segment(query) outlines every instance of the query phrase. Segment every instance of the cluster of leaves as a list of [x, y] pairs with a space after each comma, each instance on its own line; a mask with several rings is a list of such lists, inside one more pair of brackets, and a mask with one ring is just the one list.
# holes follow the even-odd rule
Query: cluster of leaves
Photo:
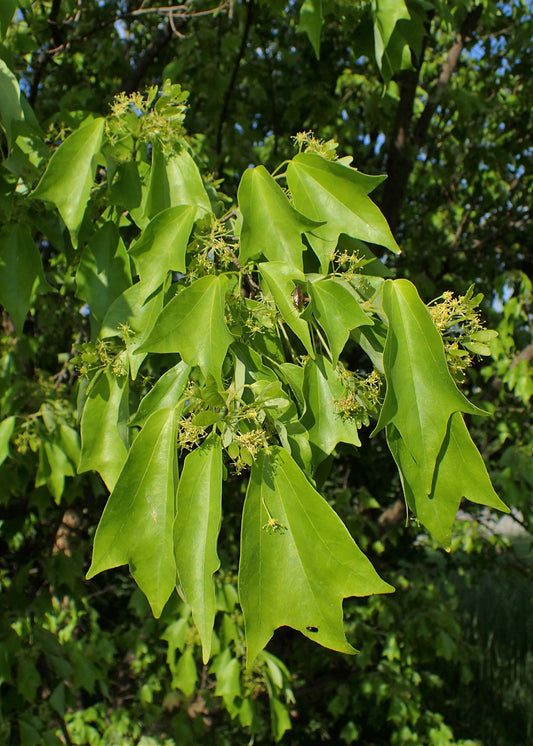
[[[364, 645], [370, 627], [378, 639], [392, 637], [404, 613], [390, 614], [386, 633], [376, 623], [396, 601], [370, 598], [367, 632], [357, 623], [342, 630], [342, 598], [386, 588], [317, 491], [343, 443], [358, 446], [372, 420], [386, 432], [410, 510], [445, 546], [461, 495], [501, 508], [460, 416], [475, 409], [455, 389], [471, 353], [496, 355], [477, 385], [500, 377], [494, 436], [486, 451], [500, 457], [495, 479], [530, 519], [530, 363], [519, 354], [530, 337], [527, 278], [507, 304], [515, 278], [502, 280], [500, 338], [480, 328], [475, 296], [443, 297], [426, 309], [410, 283], [395, 280], [367, 245], [398, 248], [368, 193], [380, 187], [381, 177], [366, 177], [336, 155], [336, 140], [372, 172], [383, 170], [385, 150], [378, 143], [403, 102], [409, 76], [418, 76], [421, 101], [429, 100], [445, 45], [470, 13], [467, 3], [380, 3], [293, 6], [281, 16], [273, 4], [235, 4], [234, 21], [220, 12], [215, 23], [186, 39], [165, 73], [195, 90], [191, 120], [202, 135], [187, 139], [183, 127], [186, 93], [172, 84], [116, 99], [110, 116], [102, 117], [102, 103], [123, 84], [158, 30], [157, 15], [128, 15], [122, 2], [86, 3], [80, 16], [73, 0], [49, 5], [23, 2], [8, 32], [16, 2], [2, 4], [0, 32], [9, 42], [0, 55], [0, 114], [4, 131], [1, 183], [0, 300], [9, 313], [3, 316], [0, 452], [6, 522], [1, 527], [19, 571], [3, 575], [11, 608], [24, 609], [24, 585], [40, 599], [26, 612], [13, 613], [1, 630], [8, 647], [3, 669], [7, 717], [21, 709], [16, 697], [27, 692], [37, 720], [19, 717], [22, 742], [58, 741], [62, 717], [73, 742], [96, 741], [107, 727], [94, 683], [87, 689], [77, 670], [84, 655], [94, 663], [82, 623], [70, 626], [81, 647], [68, 668], [59, 662], [66, 651], [34, 631], [62, 613], [55, 600], [43, 605], [44, 589], [67, 570], [55, 554], [56, 574], [25, 564], [22, 555], [55, 543], [57, 522], [48, 503], [51, 495], [61, 519], [65, 504], [92, 511], [83, 528], [90, 531], [106, 496], [92, 472], [97, 470], [112, 494], [97, 534], [92, 572], [127, 562], [158, 614], [176, 583], [184, 603], [171, 594], [160, 621], [169, 620], [169, 655], [172, 725], [183, 741], [199, 742], [221, 698], [228, 713], [261, 740], [266, 692], [276, 739], [289, 727], [292, 696], [285, 665], [264, 651], [247, 660], [243, 632], [258, 651], [279, 624], [290, 624], [314, 640], [345, 650], [349, 640]], [[527, 186], [503, 193], [506, 171], [518, 177], [528, 155], [510, 129], [500, 133], [502, 105], [523, 121], [524, 82], [498, 61], [498, 101], [488, 118], [491, 154], [483, 154], [442, 97], [437, 152], [415, 161], [417, 181], [400, 234], [408, 255], [399, 265], [430, 297], [443, 292], [443, 282], [463, 289], [505, 266], [487, 251], [502, 215], [512, 251], [528, 270], [520, 240]], [[390, 704], [390, 720], [405, 742], [451, 742], [448, 726], [425, 713], [417, 669], [396, 655], [393, 650], [373, 658], [364, 675], [380, 669], [366, 693], [380, 720], [387, 690], [411, 692]], [[197, 167], [212, 152], [237, 185], [240, 170], [259, 154], [266, 166], [247, 171], [239, 184], [237, 207], [217, 189], [220, 184]], [[237, 590], [212, 579], [219, 563], [233, 568], [243, 499], [245, 503], [240, 588], [247, 625], [234, 604]], [[472, 112], [481, 132], [488, 112], [467, 65], [451, 109]], [[512, 18], [490, 1], [483, 6], [486, 51]], [[126, 719], [119, 701], [108, 737], [153, 738]], [[317, 53], [320, 33], [327, 35], [319, 63], [293, 46], [295, 25], [306, 31]], [[351, 692], [329, 712], [338, 722], [361, 701], [353, 678]], [[341, 516], [363, 551], [381, 554], [379, 539], [369, 546], [348, 511]], [[48, 134], [42, 132], [10, 68], [41, 112], [53, 117]], [[363, 576], [329, 583], [346, 557], [362, 570]], [[350, 32], [349, 39], [334, 38], [321, 17], [331, 11]], [[529, 49], [521, 31], [512, 70], [526, 69]], [[227, 479], [250, 471], [249, 483], [228, 499]], [[20, 650], [35, 640], [45, 653], [26, 667]], [[351, 743], [361, 726], [352, 718], [334, 736]], [[323, 140], [306, 131], [295, 138], [300, 154], [292, 158], [289, 133], [319, 126]], [[439, 593], [430, 588], [425, 602], [415, 593], [417, 607], [439, 606]], [[88, 65], [78, 50], [97, 44], [98, 60]], [[131, 672], [144, 676], [131, 635], [123, 648], [135, 649]], [[323, 720], [304, 731], [307, 739], [329, 732]], [[339, 550], [320, 562], [323, 540], [334, 541]], [[140, 705], [162, 693], [150, 679]], [[380, 572], [403, 588], [409, 584], [380, 563]], [[142, 633], [156, 648], [159, 637], [145, 620]], [[46, 87], [41, 76], [53, 58], [58, 64]], [[97, 668], [93, 681], [112, 680], [112, 669]], [[315, 584], [307, 589], [297, 563], [311, 573]], [[366, 57], [374, 58], [380, 77], [371, 79]], [[192, 697], [201, 718], [183, 714]], [[208, 677], [197, 659], [213, 655]], [[463, 178], [477, 159], [483, 162], [472, 179]], [[377, 726], [366, 738], [389, 739]], [[242, 59], [248, 32], [252, 41], [247, 60]], [[81, 555], [69, 573], [81, 576]], [[242, 61], [242, 83], [234, 85]], [[93, 81], [82, 80], [89, 66]]]
[[[274, 179], [262, 165], [245, 172], [238, 190], [238, 211], [223, 212], [223, 200], [207, 192], [189, 147], [174, 125], [183, 118], [183, 93], [168, 84], [161, 91], [116, 101], [109, 119], [90, 119], [73, 132], [53, 154], [31, 198], [53, 203], [66, 227], [73, 247], [82, 249], [76, 272], [77, 296], [87, 304], [95, 348], [80, 356], [85, 375], [79, 393], [81, 452], [69, 426], [55, 421], [49, 428], [66, 452], [53, 440], [42, 447], [43, 479], [59, 500], [65, 475], [97, 470], [111, 493], [96, 533], [89, 576], [126, 563], [158, 617], [175, 587], [189, 604], [208, 661], [215, 614], [214, 573], [218, 570], [217, 540], [222, 514], [222, 485], [225, 469], [252, 467], [243, 512], [239, 582], [250, 667], [277, 627], [289, 625], [322, 644], [347, 653], [352, 650], [342, 628], [342, 598], [390, 591], [313, 485], [313, 475], [340, 442], [360, 446], [358, 429], [366, 418], [350, 416], [366, 399], [347, 384], [346, 367], [339, 369], [339, 357], [358, 344], [385, 379], [386, 391], [375, 432], [384, 428], [401, 475], [407, 504], [420, 521], [446, 546], [461, 497], [505, 509], [492, 489], [482, 461], [459, 413], [481, 413], [457, 391], [447, 366], [442, 340], [414, 287], [407, 281], [386, 279], [386, 268], [370, 256], [364, 241], [398, 250], [387, 224], [368, 195], [383, 179], [360, 174], [346, 159], [326, 159], [308, 136], [300, 140], [314, 146], [298, 153]], [[23, 276], [22, 295], [1, 297], [19, 329], [43, 276], [39, 253], [30, 234], [12, 236], [20, 227], [17, 221], [4, 230], [2, 245], [16, 252]], [[149, 353], [166, 354], [163, 372], [132, 412], [130, 389]], [[5, 131], [26, 118], [14, 78], [5, 73], [15, 103]], [[339, 251], [362, 255], [369, 260], [346, 274], [335, 260]], [[18, 277], [6, 260], [6, 278], [16, 287]], [[110, 355], [108, 339], [119, 336], [123, 343]], [[17, 178], [19, 193], [32, 186]], [[21, 145], [8, 137], [11, 151]], [[465, 464], [458, 481], [457, 462]], [[285, 179], [287, 194], [276, 182]]]

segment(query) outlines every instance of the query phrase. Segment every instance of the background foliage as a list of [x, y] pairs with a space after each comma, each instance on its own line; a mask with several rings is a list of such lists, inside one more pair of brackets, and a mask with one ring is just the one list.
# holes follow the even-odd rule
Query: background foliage
[[[302, 6], [251, 2], [220, 6], [189, 2], [172, 14], [150, 2], [28, 2], [3, 2], [0, 14], [2, 72], [15, 74], [42, 130], [27, 111], [13, 126], [9, 85], [0, 94], [0, 114], [4, 123], [0, 199], [1, 223], [17, 223], [16, 233], [2, 236], [0, 259], [4, 267], [17, 266], [8, 246], [27, 252], [30, 224], [41, 254], [26, 282], [27, 298], [12, 298], [13, 277], [3, 270], [0, 287], [3, 315], [0, 446], [1, 593], [2, 603], [0, 662], [1, 703], [0, 736], [8, 744], [219, 743], [269, 743], [282, 737], [282, 743], [451, 744], [523, 744], [532, 738], [530, 541], [531, 506], [531, 258], [528, 222], [531, 199], [531, 12], [526, 2], [306, 3]], [[225, 571], [216, 588], [216, 663], [204, 664], [189, 610], [175, 598], [156, 621], [124, 568], [85, 581], [95, 528], [108, 492], [95, 474], [76, 474], [76, 355], [81, 358], [92, 327], [76, 300], [70, 243], [36, 201], [8, 198], [14, 182], [36, 185], [49, 154], [38, 140], [55, 147], [88, 115], [107, 116], [114, 94], [135, 92], [167, 78], [191, 91], [187, 127], [193, 156], [227, 195], [235, 196], [240, 175], [249, 164], [264, 163], [269, 170], [296, 153], [290, 137], [312, 129], [323, 140], [335, 139], [363, 173], [388, 173], [388, 179], [374, 194], [403, 251], [386, 262], [415, 283], [426, 303], [449, 290], [464, 294], [472, 284], [484, 295], [483, 315], [500, 336], [490, 342], [491, 358], [477, 359], [464, 384], [472, 400], [492, 412], [492, 419], [470, 424], [501, 497], [516, 510], [510, 520], [524, 531], [516, 538], [501, 538], [491, 513], [470, 510], [454, 528], [451, 555], [445, 554], [415, 524], [404, 528], [399, 480], [383, 438], [357, 455], [340, 453], [322, 490], [383, 576], [397, 587], [395, 595], [344, 603], [347, 634], [362, 650], [355, 659], [317, 647], [286, 629], [277, 632], [262, 670], [248, 675], [243, 669], [243, 619], [236, 603], [235, 558], [243, 481], [234, 476], [228, 489], [221, 561]]]

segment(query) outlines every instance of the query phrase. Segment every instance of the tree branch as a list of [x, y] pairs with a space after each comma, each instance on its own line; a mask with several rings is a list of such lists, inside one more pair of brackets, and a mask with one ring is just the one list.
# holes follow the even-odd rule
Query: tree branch
[[225, 92], [220, 116], [217, 131], [215, 150], [216, 155], [220, 157], [222, 150], [222, 137], [224, 125], [228, 115], [230, 101], [241, 63], [243, 59], [253, 18], [254, 5], [253, 0], [249, 0], [248, 3], [246, 19], [240, 46], [233, 68], [229, 83]]
[[[150, 65], [153, 63], [160, 53], [170, 41], [173, 35], [173, 29], [170, 20], [168, 20], [160, 30], [158, 34], [144, 51], [137, 65], [131, 71], [128, 76], [123, 79], [122, 84], [122, 90], [126, 93], [131, 93], [137, 90], [142, 79], [145, 75]], [[180, 19], [182, 27], [185, 24], [185, 19]]]
[[481, 16], [484, 7], [480, 4], [473, 7], [465, 17], [454, 42], [449, 50], [436, 83], [430, 94], [426, 105], [411, 135], [410, 134], [413, 112], [414, 97], [418, 83], [423, 54], [416, 71], [405, 71], [400, 82], [400, 99], [390, 141], [387, 164], [388, 179], [385, 184], [381, 208], [393, 232], [397, 227], [405, 197], [408, 181], [418, 152], [425, 142], [429, 126], [443, 93], [449, 86], [452, 75], [456, 68], [461, 54], [468, 40], [472, 38]]
[[420, 148], [425, 141], [431, 120], [444, 90], [448, 88], [452, 74], [456, 68], [461, 54], [467, 41], [471, 38], [479, 22], [483, 9], [483, 5], [476, 5], [465, 17], [455, 41], [449, 51], [436, 84], [428, 99], [426, 106], [419, 119], [414, 134], [414, 142]]
[[390, 140], [387, 157], [387, 169], [388, 177], [385, 184], [381, 205], [381, 209], [393, 232], [397, 227], [400, 211], [404, 201], [407, 182], [412, 169], [412, 161], [409, 151], [409, 132], [413, 114], [414, 100], [419, 78], [419, 68], [415, 71], [405, 71], [401, 77], [400, 86], [400, 98]]

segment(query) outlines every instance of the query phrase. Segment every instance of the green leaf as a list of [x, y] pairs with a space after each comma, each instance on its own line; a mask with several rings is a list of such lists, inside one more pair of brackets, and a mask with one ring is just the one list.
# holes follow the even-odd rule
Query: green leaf
[[307, 360], [304, 369], [303, 393], [306, 404], [306, 410], [301, 420], [309, 435], [309, 441], [313, 451], [314, 463], [318, 464], [328, 456], [339, 442], [360, 446], [360, 441], [357, 428], [354, 422], [349, 419], [344, 419], [337, 409], [336, 402], [346, 397], [345, 387], [335, 367], [324, 356], [317, 356], [315, 360]]
[[231, 655], [229, 648], [226, 648], [217, 661], [216, 670], [216, 679], [215, 696], [219, 696], [223, 699], [225, 706], [232, 717], [236, 715], [238, 711], [234, 703], [237, 698], [241, 698], [243, 694], [241, 684], [241, 665], [239, 660]]
[[192, 647], [187, 647], [180, 656], [172, 676], [172, 687], [181, 690], [186, 697], [190, 697], [193, 694], [198, 676], [194, 654]]
[[81, 451], [80, 446], [80, 437], [77, 430], [69, 426], [62, 423], [59, 427], [59, 442], [60, 446], [72, 464], [76, 467], [79, 463]]
[[77, 295], [89, 305], [92, 317], [96, 320], [98, 332], [106, 313], [113, 301], [127, 289], [132, 283], [129, 259], [124, 244], [116, 227], [113, 222], [107, 222], [96, 232], [82, 254], [76, 275]]
[[178, 364], [171, 368], [162, 376], [157, 381], [153, 387], [142, 400], [135, 415], [130, 422], [130, 426], [137, 426], [142, 427], [153, 412], [160, 408], [176, 407], [188, 382], [191, 369], [184, 361], [180, 361]]
[[159, 617], [175, 586], [176, 572], [173, 548], [173, 526], [175, 515], [175, 493], [177, 473], [175, 412], [172, 407], [153, 414], [133, 443], [126, 461], [107, 503], [95, 535], [92, 564], [87, 574], [88, 579], [105, 570], [129, 563], [131, 573], [150, 603], [154, 616]]
[[167, 627], [161, 638], [168, 642], [167, 656], [166, 660], [172, 672], [175, 668], [175, 664], [176, 650], [183, 651], [186, 645], [187, 636], [190, 628], [188, 621], [190, 614], [190, 610], [187, 606], [182, 616]]
[[190, 205], [196, 208], [195, 216], [202, 217], [211, 212], [211, 205], [198, 168], [189, 152], [184, 148], [177, 154], [167, 157], [162, 153], [160, 145], [156, 144], [153, 149], [153, 157], [148, 190], [144, 206], [144, 214], [146, 219], [150, 220], [163, 210], [182, 205]]
[[37, 691], [42, 682], [42, 679], [35, 665], [29, 656], [21, 655], [17, 663], [17, 691], [27, 702], [34, 702], [36, 697]]
[[[403, 0], [374, 0], [374, 49], [376, 62], [385, 83], [389, 82], [397, 71], [413, 68], [412, 53], [417, 57], [421, 55], [423, 40], [427, 33], [427, 8], [423, 4], [409, 3], [409, 9]], [[441, 3], [441, 10], [446, 5]]]
[[383, 581], [353, 540], [343, 523], [326, 501], [314, 490], [289, 454], [279, 447], [272, 447], [269, 454], [261, 453], [253, 466], [244, 506], [241, 537], [241, 555], [239, 573], [239, 592], [245, 620], [247, 648], [247, 666], [251, 667], [256, 657], [269, 640], [276, 628], [286, 625], [298, 630], [321, 645], [346, 653], [355, 653], [344, 634], [342, 605], [343, 597], [361, 596], [392, 591], [392, 587]]
[[329, 161], [314, 153], [299, 153], [287, 166], [287, 180], [294, 202], [295, 208], [314, 221], [324, 223], [321, 227], [313, 229], [313, 234], [325, 241], [336, 241], [341, 233], [384, 246], [397, 253], [399, 248], [382, 213], [367, 195], [381, 183], [385, 177], [365, 175], [355, 169], [336, 162]]
[[127, 428], [129, 389], [129, 382], [126, 376], [118, 378], [112, 374], [111, 370], [106, 369], [97, 373], [90, 389], [83, 411], [81, 421], [81, 455], [77, 473], [93, 470], [99, 473], [110, 491], [114, 488], [123, 464], [126, 458], [129, 441], [129, 434]]
[[25, 319], [37, 292], [45, 292], [52, 289], [45, 280], [40, 253], [32, 238], [28, 225], [20, 223], [16, 225], [9, 225], [0, 234], [0, 301], [11, 316], [17, 331], [21, 334]]
[[242, 264], [262, 256], [271, 261], [284, 262], [303, 271], [303, 251], [302, 234], [319, 225], [300, 214], [292, 206], [281, 188], [274, 179], [262, 165], [252, 169], [246, 170], [242, 177], [238, 192], [238, 200], [243, 220], [240, 239], [239, 258]]
[[[2, 0], [0, 7], [0, 39], [4, 38], [6, 34], [12, 19], [14, 13], [17, 6], [17, 0]], [[1, 93], [0, 95], [0, 101], [1, 99]]]
[[96, 170], [96, 158], [101, 148], [105, 122], [104, 118], [97, 118], [75, 131], [67, 138], [53, 155], [41, 180], [31, 196], [52, 202], [57, 208], [70, 233], [73, 245], [77, 246], [78, 235], [93, 184]]
[[270, 699], [272, 732], [276, 741], [276, 742], [280, 741], [286, 731], [290, 730], [292, 727], [291, 721], [287, 706], [273, 695]]
[[313, 47], [317, 59], [320, 59], [320, 41], [321, 31], [324, 20], [322, 10], [322, 0], [304, 0], [301, 6], [297, 30], [306, 33]]
[[473, 414], [485, 414], [473, 405], [458, 390], [449, 372], [441, 337], [434, 325], [430, 313], [420, 298], [414, 286], [407, 280], [386, 280], [383, 287], [383, 308], [388, 319], [389, 325], [383, 358], [387, 389], [380, 417], [374, 433], [389, 424], [394, 424], [419, 470], [426, 494], [430, 494], [436, 462], [448, 428], [448, 422], [452, 414], [460, 411]]
[[305, 283], [305, 277], [301, 271], [282, 262], [259, 263], [258, 268], [285, 322], [301, 341], [310, 355], [315, 355], [308, 324], [301, 316], [293, 301], [293, 292], [296, 285], [295, 281]]
[[112, 183], [109, 187], [109, 200], [111, 204], [119, 206], [126, 210], [131, 211], [138, 207], [141, 203], [142, 197], [141, 183], [138, 166], [135, 161], [127, 161], [118, 164]]
[[14, 416], [8, 416], [0, 422], [0, 465], [9, 457], [9, 448], [10, 440], [14, 431], [16, 421]]
[[363, 325], [373, 325], [373, 321], [363, 310], [360, 305], [356, 294], [348, 282], [335, 278], [323, 278], [308, 283], [308, 289], [311, 300], [311, 311], [318, 322], [325, 332], [329, 343], [333, 361], [335, 365], [349, 337], [351, 330]]
[[39, 465], [35, 481], [35, 487], [46, 485], [55, 500], [56, 504], [59, 504], [64, 490], [65, 476], [75, 476], [75, 470], [74, 465], [69, 459], [64, 449], [60, 438], [54, 433], [50, 439], [42, 440], [39, 449]]
[[229, 345], [233, 339], [227, 328], [224, 316], [227, 279], [224, 275], [207, 275], [193, 282], [189, 287], [185, 288], [166, 305], [156, 322], [153, 330], [142, 347], [142, 351], [165, 353], [178, 352], [186, 363], [192, 366], [199, 366], [205, 376], [212, 375], [217, 383], [221, 385], [221, 375], [222, 365]]
[[163, 292], [161, 291], [153, 295], [146, 301], [141, 283], [137, 283], [126, 290], [113, 302], [105, 316], [100, 332], [100, 337], [124, 336], [124, 327], [127, 327], [126, 340], [126, 349], [130, 365], [132, 379], [136, 378], [140, 366], [146, 356], [146, 352], [139, 350], [152, 330], [163, 305]]
[[508, 508], [499, 498], [493, 488], [482, 458], [472, 440], [460, 413], [456, 413], [451, 416], [447, 433], [438, 459], [432, 491], [428, 496], [416, 464], [406, 447], [397, 429], [392, 425], [387, 426], [387, 440], [400, 472], [407, 505], [435, 539], [446, 547], [450, 546], [452, 526], [462, 497], [476, 503], [507, 512]]
[[193, 226], [196, 212], [196, 207], [188, 205], [183, 205], [166, 209], [156, 215], [144, 229], [139, 237], [132, 245], [129, 252], [134, 258], [142, 284], [142, 291], [147, 299], [165, 280], [169, 271], [186, 273], [186, 249]]
[[209, 660], [216, 607], [213, 574], [221, 567], [216, 549], [221, 520], [222, 476], [222, 450], [219, 436], [213, 433], [200, 446], [187, 455], [179, 483], [177, 495], [177, 513], [174, 525], [174, 537], [175, 557], [179, 583], [187, 603], [191, 606], [193, 618], [201, 639], [204, 664]]
[[383, 359], [383, 353], [388, 329], [381, 319], [375, 318], [373, 327], [359, 327], [352, 331], [350, 335], [354, 340], [363, 350], [367, 354], [373, 365], [380, 373], [384, 374]]
[[[16, 138], [16, 123], [24, 119], [24, 115], [20, 99], [20, 89], [16, 78], [6, 64], [4, 60], [0, 59], [0, 119], [6, 132], [8, 143], [10, 150], [13, 145]], [[0, 10], [0, 33], [4, 36], [4, 26], [7, 15], [12, 14], [14, 10], [9, 8], [9, 1], [4, 9], [5, 0], [2, 0], [2, 7]]]
[[375, 55], [376, 61], [381, 71], [382, 67], [383, 59], [397, 23], [402, 20], [410, 20], [409, 12], [405, 4], [404, 0], [373, 0], [374, 8], [374, 33]]

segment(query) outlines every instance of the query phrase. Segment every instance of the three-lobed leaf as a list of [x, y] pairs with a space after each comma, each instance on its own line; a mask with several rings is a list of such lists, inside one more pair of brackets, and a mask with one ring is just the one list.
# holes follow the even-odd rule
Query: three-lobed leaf
[[157, 381], [147, 394], [143, 397], [135, 414], [130, 421], [130, 426], [135, 426], [142, 427], [150, 416], [154, 412], [161, 408], [174, 407], [178, 406], [184, 390], [188, 382], [191, 368], [187, 363], [181, 361], [165, 372]]
[[143, 293], [146, 299], [162, 284], [170, 271], [186, 273], [186, 249], [193, 226], [196, 213], [196, 207], [189, 205], [182, 205], [177, 207], [170, 207], [158, 213], [143, 230], [140, 236], [132, 245], [129, 252], [134, 259], [141, 280]]
[[206, 376], [211, 374], [217, 383], [221, 384], [222, 365], [229, 346], [233, 339], [227, 327], [224, 316], [227, 279], [224, 275], [208, 275], [194, 281], [190, 286], [180, 291], [165, 307], [158, 318], [152, 331], [140, 349], [145, 352], [179, 353], [185, 362], [192, 366], [198, 366]]
[[322, 223], [320, 227], [314, 228], [312, 233], [321, 239], [336, 242], [340, 234], [344, 233], [352, 237], [384, 246], [395, 252], [399, 252], [399, 248], [382, 213], [367, 195], [383, 181], [383, 176], [370, 176], [362, 173], [351, 167], [327, 160], [313, 152], [299, 153], [287, 166], [287, 180], [295, 208], [314, 221]]
[[510, 511], [496, 494], [492, 485], [482, 458], [471, 438], [460, 413], [455, 413], [450, 418], [448, 430], [437, 461], [434, 480], [430, 495], [426, 492], [424, 483], [416, 463], [406, 447], [397, 429], [392, 425], [387, 426], [387, 440], [400, 472], [407, 505], [435, 539], [448, 548], [451, 541], [451, 529], [462, 498], [506, 512]]
[[245, 620], [248, 667], [252, 665], [256, 657], [272, 636], [276, 628], [286, 625], [298, 630], [321, 645], [346, 653], [356, 652], [346, 639], [343, 627], [342, 600], [349, 596], [361, 596], [392, 591], [392, 587], [380, 578], [370, 562], [357, 546], [342, 522], [330, 506], [313, 488], [287, 451], [279, 447], [272, 447], [269, 453], [260, 454], [252, 469], [243, 512], [239, 577], [239, 592]]
[[319, 225], [298, 212], [291, 204], [279, 185], [262, 165], [244, 172], [238, 191], [238, 201], [243, 220], [240, 238], [239, 259], [242, 264], [262, 256], [273, 262], [284, 262], [303, 271], [303, 251], [302, 234]]
[[94, 182], [97, 158], [102, 144], [105, 121], [102, 117], [89, 122], [71, 134], [61, 145], [53, 155], [42, 178], [31, 196], [52, 202], [57, 208], [70, 233], [73, 245], [77, 246], [79, 231]]
[[173, 154], [169, 157], [163, 153], [160, 145], [156, 143], [153, 148], [152, 163], [148, 187], [142, 209], [134, 211], [134, 219], [142, 228], [160, 212], [166, 209], [183, 205], [193, 206], [195, 210], [195, 217], [202, 217], [211, 212], [211, 205], [199, 171], [191, 155], [184, 147], [178, 152]]
[[383, 287], [383, 308], [389, 323], [383, 358], [387, 389], [379, 420], [374, 433], [392, 423], [400, 434], [409, 452], [416, 463], [426, 493], [430, 495], [436, 463], [448, 428], [448, 422], [452, 414], [460, 411], [473, 414], [485, 414], [471, 403], [458, 390], [448, 369], [442, 340], [425, 305], [420, 298], [414, 286], [407, 280], [386, 280]]

